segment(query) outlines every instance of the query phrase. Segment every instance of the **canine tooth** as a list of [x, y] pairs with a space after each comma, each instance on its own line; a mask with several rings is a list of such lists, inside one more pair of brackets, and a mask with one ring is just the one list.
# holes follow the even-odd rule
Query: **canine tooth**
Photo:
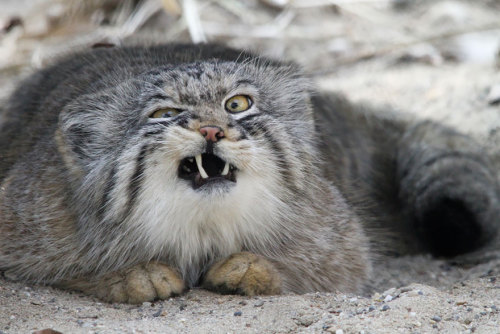
[[228, 174], [229, 170], [229, 164], [227, 161], [226, 163], [223, 170], [221, 174], [222, 176], [226, 176]]
[[188, 158], [188, 161], [191, 163], [193, 163], [194, 159], [193, 161], [193, 158]]
[[201, 177], [205, 179], [208, 178], [208, 175], [204, 169], [203, 170], [202, 163], [202, 159], [201, 154], [199, 154], [195, 156], [195, 159], [200, 173]]

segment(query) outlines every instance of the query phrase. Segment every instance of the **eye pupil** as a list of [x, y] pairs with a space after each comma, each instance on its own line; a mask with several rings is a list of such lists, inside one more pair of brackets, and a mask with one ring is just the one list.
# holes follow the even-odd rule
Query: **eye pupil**
[[239, 105], [238, 102], [235, 101], [231, 103], [231, 108], [233, 109], [237, 109]]

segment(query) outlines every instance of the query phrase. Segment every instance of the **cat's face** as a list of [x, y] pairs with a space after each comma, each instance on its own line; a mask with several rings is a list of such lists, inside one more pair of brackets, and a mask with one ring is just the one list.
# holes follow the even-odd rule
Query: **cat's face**
[[[201, 226], [210, 229], [212, 225], [230, 224], [245, 229], [255, 229], [257, 225], [272, 225], [269, 221], [284, 208], [282, 204], [307, 185], [307, 175], [315, 138], [312, 115], [308, 102], [308, 87], [306, 81], [294, 73], [294, 68], [272, 66], [255, 61], [242, 64], [215, 61], [189, 64], [174, 68], [158, 68], [99, 92], [81, 97], [60, 114], [60, 126], [68, 163], [79, 166], [75, 172], [82, 182], [78, 190], [103, 219], [130, 220], [150, 231], [148, 238], [160, 235], [164, 238], [174, 227], [184, 234], [182, 224]], [[168, 225], [164, 232], [160, 226]]]

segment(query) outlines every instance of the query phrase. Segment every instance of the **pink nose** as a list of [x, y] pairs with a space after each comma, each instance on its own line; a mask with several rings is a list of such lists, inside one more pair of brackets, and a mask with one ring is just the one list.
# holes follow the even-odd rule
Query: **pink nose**
[[207, 141], [217, 142], [218, 139], [220, 139], [224, 138], [224, 134], [223, 130], [219, 127], [215, 126], [204, 126], [199, 129], [200, 133], [204, 136]]

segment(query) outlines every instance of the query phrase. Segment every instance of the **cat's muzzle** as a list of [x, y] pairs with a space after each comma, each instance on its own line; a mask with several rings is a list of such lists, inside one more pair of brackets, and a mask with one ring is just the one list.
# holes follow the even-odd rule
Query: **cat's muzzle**
[[182, 179], [191, 181], [194, 190], [209, 184], [217, 184], [230, 182], [235, 183], [236, 181], [236, 177], [235, 173], [237, 169], [232, 165], [215, 155], [210, 153], [205, 153], [192, 157], [188, 157], [182, 160], [180, 163], [178, 171], [178, 176]]

